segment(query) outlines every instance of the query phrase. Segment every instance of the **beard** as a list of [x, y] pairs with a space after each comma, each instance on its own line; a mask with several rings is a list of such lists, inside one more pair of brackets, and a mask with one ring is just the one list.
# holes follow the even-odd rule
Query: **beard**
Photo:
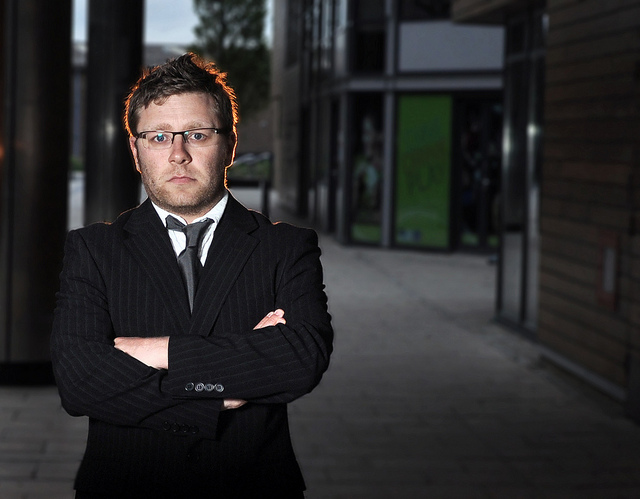
[[147, 168], [141, 167], [141, 179], [146, 192], [151, 201], [168, 212], [187, 217], [195, 217], [203, 215], [216, 205], [223, 196], [225, 191], [225, 168], [213, 170], [206, 178], [197, 177], [197, 181], [183, 185], [173, 185], [149, 175]]

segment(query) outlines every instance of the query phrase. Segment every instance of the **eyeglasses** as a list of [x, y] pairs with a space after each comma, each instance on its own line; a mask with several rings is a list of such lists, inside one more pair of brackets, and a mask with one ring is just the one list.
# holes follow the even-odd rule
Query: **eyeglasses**
[[198, 128], [182, 131], [146, 131], [140, 132], [134, 135], [137, 139], [141, 139], [144, 147], [151, 150], [167, 149], [171, 147], [176, 135], [182, 135], [184, 143], [192, 147], [205, 147], [212, 146], [214, 142], [213, 138], [217, 135], [230, 133], [231, 130], [219, 128]]

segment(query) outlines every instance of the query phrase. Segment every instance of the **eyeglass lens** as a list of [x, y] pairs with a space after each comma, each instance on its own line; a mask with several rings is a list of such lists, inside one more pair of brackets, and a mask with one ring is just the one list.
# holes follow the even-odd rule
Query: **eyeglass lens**
[[214, 128], [203, 128], [176, 132], [170, 131], [151, 131], [141, 132], [140, 136], [143, 140], [143, 145], [148, 148], [153, 149], [162, 149], [171, 147], [177, 134], [183, 137], [184, 142], [190, 146], [197, 147], [205, 147], [213, 144], [213, 137], [218, 134], [219, 130]]

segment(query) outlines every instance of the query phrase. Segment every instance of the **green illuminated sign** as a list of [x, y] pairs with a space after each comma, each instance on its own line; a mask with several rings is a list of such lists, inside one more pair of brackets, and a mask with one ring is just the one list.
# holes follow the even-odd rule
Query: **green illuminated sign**
[[450, 96], [430, 95], [407, 95], [400, 97], [398, 108], [398, 122], [396, 169], [395, 239], [396, 244], [440, 248], [449, 248], [451, 157], [451, 138], [452, 100]]

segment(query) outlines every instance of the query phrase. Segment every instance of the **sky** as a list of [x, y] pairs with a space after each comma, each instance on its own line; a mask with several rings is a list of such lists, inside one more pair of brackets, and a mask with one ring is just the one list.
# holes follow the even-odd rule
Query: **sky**
[[[195, 41], [193, 29], [198, 22], [198, 18], [194, 12], [191, 0], [145, 0], [144, 9], [145, 22], [144, 31], [144, 39], [146, 43], [163, 43], [187, 45]], [[87, 41], [87, 6], [88, 0], [73, 0], [74, 17], [73, 22], [73, 41]]]

